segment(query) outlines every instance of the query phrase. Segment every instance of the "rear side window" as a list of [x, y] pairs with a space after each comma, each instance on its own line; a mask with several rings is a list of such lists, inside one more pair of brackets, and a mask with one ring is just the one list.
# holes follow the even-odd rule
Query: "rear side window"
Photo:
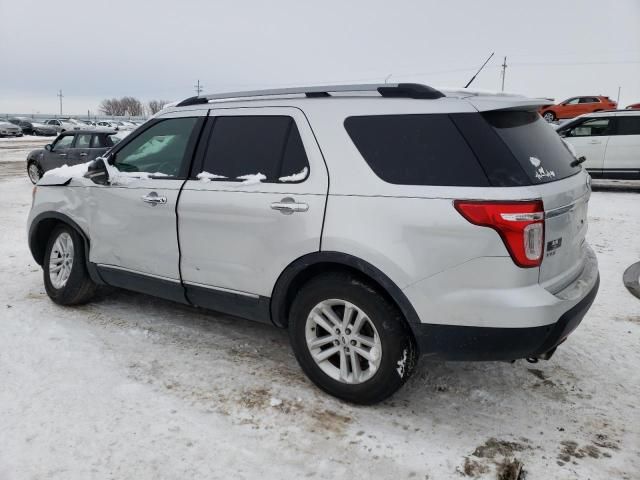
[[90, 134], [78, 134], [76, 138], [76, 142], [75, 147], [80, 149], [85, 148], [89, 148], [90, 142], [91, 144], [91, 139], [92, 135]]
[[266, 183], [294, 183], [304, 181], [308, 174], [308, 160], [295, 121], [289, 116], [222, 116], [216, 118], [213, 126], [203, 164], [203, 171], [218, 176], [218, 180], [235, 181], [246, 180], [245, 176], [261, 174], [265, 177], [262, 181]]
[[482, 115], [512, 153], [528, 177], [532, 184], [545, 183], [562, 179], [582, 171], [580, 166], [572, 167], [573, 157], [558, 134], [536, 112], [528, 111], [493, 111], [482, 113]]
[[444, 114], [420, 114], [416, 115], [394, 115], [356, 116], [347, 118], [344, 124], [349, 135], [365, 161], [378, 177], [389, 183], [409, 185], [458, 186], [488, 186], [489, 182], [471, 149], [449, 116]]
[[617, 135], [640, 135], [640, 116], [616, 116], [617, 128]]

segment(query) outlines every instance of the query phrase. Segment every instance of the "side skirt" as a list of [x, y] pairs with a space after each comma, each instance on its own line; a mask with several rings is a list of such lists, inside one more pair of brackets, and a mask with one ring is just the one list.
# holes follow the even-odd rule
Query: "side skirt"
[[154, 296], [188, 305], [215, 311], [263, 323], [271, 324], [270, 309], [270, 298], [251, 294], [206, 286], [186, 283], [183, 284], [178, 280], [144, 274], [119, 267], [92, 263], [91, 265], [107, 285]]
[[261, 296], [197, 285], [185, 283], [186, 295], [191, 304], [200, 307], [221, 312], [259, 322], [264, 323], [272, 324], [270, 313], [270, 298]]

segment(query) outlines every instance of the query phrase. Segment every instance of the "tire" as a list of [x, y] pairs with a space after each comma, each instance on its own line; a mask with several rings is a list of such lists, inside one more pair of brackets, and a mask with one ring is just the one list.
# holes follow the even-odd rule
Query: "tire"
[[[417, 363], [417, 351], [413, 337], [399, 309], [372, 287], [355, 276], [343, 273], [329, 273], [317, 277], [304, 284], [293, 301], [289, 317], [289, 334], [294, 353], [303, 371], [319, 388], [336, 397], [357, 404], [375, 404], [394, 394], [411, 375]], [[317, 315], [322, 310], [330, 309], [342, 323], [330, 323], [331, 315]], [[353, 309], [348, 326], [355, 330], [351, 332], [344, 321], [346, 308]], [[309, 345], [310, 341], [324, 342], [321, 346], [312, 349]], [[330, 355], [324, 360], [315, 361], [314, 356]], [[336, 327], [331, 334], [320, 323], [331, 328]], [[363, 351], [368, 355], [369, 360], [358, 353]], [[367, 339], [367, 343], [362, 343], [355, 339]], [[355, 332], [356, 323], [360, 323], [360, 328]]]
[[543, 117], [547, 122], [551, 122], [556, 120], [557, 119], [556, 116], [553, 111], [547, 111], [543, 113]]
[[[86, 260], [84, 248], [84, 241], [76, 231], [67, 225], [62, 224], [53, 229], [47, 243], [43, 265], [43, 273], [45, 289], [49, 297], [56, 303], [62, 305], [75, 305], [85, 303], [91, 299], [95, 293], [96, 286], [89, 276], [86, 267]], [[71, 269], [66, 268], [66, 280], [51, 273], [52, 268], [63, 264]], [[70, 257], [64, 257], [68, 253]], [[52, 262], [52, 255], [55, 260]], [[62, 244], [57, 244], [58, 240]], [[61, 259], [56, 262], [56, 258]]]
[[42, 168], [34, 161], [30, 161], [27, 166], [27, 173], [29, 178], [34, 185], [39, 181], [43, 174]]

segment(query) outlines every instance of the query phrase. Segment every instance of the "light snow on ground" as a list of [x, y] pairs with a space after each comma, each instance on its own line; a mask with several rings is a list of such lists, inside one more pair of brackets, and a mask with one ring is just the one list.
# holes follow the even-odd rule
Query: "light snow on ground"
[[356, 407], [326, 396], [305, 379], [290, 350], [286, 331], [121, 290], [103, 290], [92, 304], [73, 308], [57, 307], [44, 293], [41, 270], [28, 251], [25, 222], [31, 201], [31, 185], [20, 164], [6, 163], [0, 150], [0, 479], [221, 479], [348, 478], [417, 479], [496, 478], [513, 458], [522, 463], [528, 479], [636, 479], [640, 477], [640, 301], [628, 294], [621, 279], [624, 268], [640, 259], [638, 193], [595, 192], [591, 198], [589, 239], [599, 257], [602, 283], [596, 302], [578, 329], [549, 361], [536, 364], [423, 362], [403, 389], [388, 401], [373, 407]]

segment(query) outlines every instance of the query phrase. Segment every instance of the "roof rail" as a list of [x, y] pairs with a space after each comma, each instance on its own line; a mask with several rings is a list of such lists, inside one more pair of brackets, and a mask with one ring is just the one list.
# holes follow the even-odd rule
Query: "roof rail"
[[178, 103], [177, 107], [207, 103], [211, 100], [215, 100], [239, 98], [289, 95], [302, 94], [309, 98], [324, 97], [329, 97], [331, 93], [377, 92], [381, 97], [423, 99], [437, 99], [445, 96], [442, 92], [426, 85], [411, 83], [400, 83], [396, 84], [375, 84], [341, 85], [314, 86], [233, 92], [190, 97]]

